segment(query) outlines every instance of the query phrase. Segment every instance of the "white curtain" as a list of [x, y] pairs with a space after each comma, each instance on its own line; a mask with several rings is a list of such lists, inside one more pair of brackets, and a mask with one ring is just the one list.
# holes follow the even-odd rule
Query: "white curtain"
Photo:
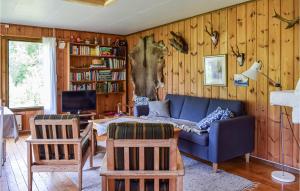
[[45, 114], [56, 114], [57, 112], [57, 84], [56, 63], [56, 38], [47, 37], [43, 37], [42, 41], [43, 47], [43, 59], [42, 57], [44, 68], [44, 74], [48, 74], [44, 76], [45, 88], [42, 93], [43, 99], [42, 99], [44, 103], [43, 102], [44, 110]]

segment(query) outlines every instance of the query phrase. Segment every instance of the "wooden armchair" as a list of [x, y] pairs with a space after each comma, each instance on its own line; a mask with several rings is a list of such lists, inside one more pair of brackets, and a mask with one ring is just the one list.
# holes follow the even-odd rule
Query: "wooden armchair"
[[107, 152], [103, 162], [100, 175], [102, 176], [102, 191], [160, 191], [183, 191], [183, 181], [184, 169], [182, 160], [177, 146], [177, 142], [174, 138], [174, 130], [173, 126], [169, 124], [147, 123], [111, 123], [108, 129]]
[[[28, 183], [28, 190], [32, 191], [32, 172], [60, 172], [64, 171], [69, 172], [78, 172], [78, 190], [82, 190], [82, 169], [88, 157], [90, 157], [90, 167], [93, 167], [92, 144], [92, 124], [89, 124], [80, 134], [79, 119], [76, 115], [40, 115], [30, 119], [31, 136], [27, 140]], [[32, 156], [32, 150], [34, 157], [34, 162]]]

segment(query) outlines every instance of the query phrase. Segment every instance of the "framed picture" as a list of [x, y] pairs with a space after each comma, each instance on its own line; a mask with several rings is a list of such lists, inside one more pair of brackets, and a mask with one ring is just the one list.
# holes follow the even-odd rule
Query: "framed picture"
[[234, 74], [234, 82], [235, 86], [242, 86], [247, 87], [248, 85], [248, 78], [240, 74]]
[[204, 85], [223, 86], [227, 86], [227, 55], [216, 55], [214, 56], [205, 56], [204, 59]]

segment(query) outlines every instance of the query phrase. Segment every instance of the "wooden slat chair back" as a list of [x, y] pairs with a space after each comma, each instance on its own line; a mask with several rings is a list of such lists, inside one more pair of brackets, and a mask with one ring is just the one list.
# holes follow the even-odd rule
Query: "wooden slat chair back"
[[[57, 171], [78, 172], [79, 184], [78, 190], [81, 190], [82, 184], [82, 167], [89, 156], [90, 158], [90, 166], [93, 166], [92, 149], [92, 124], [89, 124], [81, 134], [80, 131], [80, 123], [78, 115], [38, 115], [35, 117], [30, 119], [31, 137], [27, 140], [28, 146], [28, 168], [29, 173], [36, 172], [52, 172]], [[30, 174], [28, 179], [30, 185], [31, 183], [31, 178], [32, 174]], [[31, 159], [33, 150], [34, 161]]]
[[102, 179], [102, 190], [105, 191], [142, 191], [147, 190], [152, 191], [182, 191], [182, 180], [184, 172], [181, 157], [177, 147], [177, 142], [174, 138], [174, 127], [170, 124], [148, 123], [111, 123], [108, 129], [107, 154], [104, 160], [108, 162], [103, 165], [101, 173]]
[[[46, 140], [65, 139], [78, 139], [80, 136], [79, 118], [75, 115], [39, 115], [31, 119], [30, 123], [32, 139], [42, 139]], [[44, 164], [48, 163], [52, 163], [53, 161], [57, 164], [64, 164], [65, 162], [70, 163], [70, 160], [78, 161], [78, 149], [77, 144], [71, 143], [66, 144], [48, 144], [34, 145], [34, 152], [35, 162]]]

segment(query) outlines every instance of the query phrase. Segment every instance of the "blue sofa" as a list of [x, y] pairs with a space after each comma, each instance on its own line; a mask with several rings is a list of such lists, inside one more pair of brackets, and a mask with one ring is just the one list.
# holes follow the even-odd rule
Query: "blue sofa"
[[[168, 94], [165, 99], [169, 99], [170, 115], [172, 118], [181, 119], [198, 122], [212, 112], [219, 106], [222, 108], [229, 108], [235, 115], [235, 117], [227, 120], [220, 120], [211, 124], [209, 133], [205, 133], [200, 135], [191, 132], [181, 131], [178, 142], [179, 149], [184, 152], [196, 157], [207, 160], [214, 163], [214, 170], [217, 170], [217, 163], [239, 156], [246, 155], [248, 158], [250, 153], [254, 150], [254, 133], [255, 121], [254, 117], [246, 115], [244, 105], [242, 101], [216, 99], [179, 95]], [[147, 105], [136, 106], [134, 110], [135, 117], [136, 116], [148, 115], [149, 109]]]

